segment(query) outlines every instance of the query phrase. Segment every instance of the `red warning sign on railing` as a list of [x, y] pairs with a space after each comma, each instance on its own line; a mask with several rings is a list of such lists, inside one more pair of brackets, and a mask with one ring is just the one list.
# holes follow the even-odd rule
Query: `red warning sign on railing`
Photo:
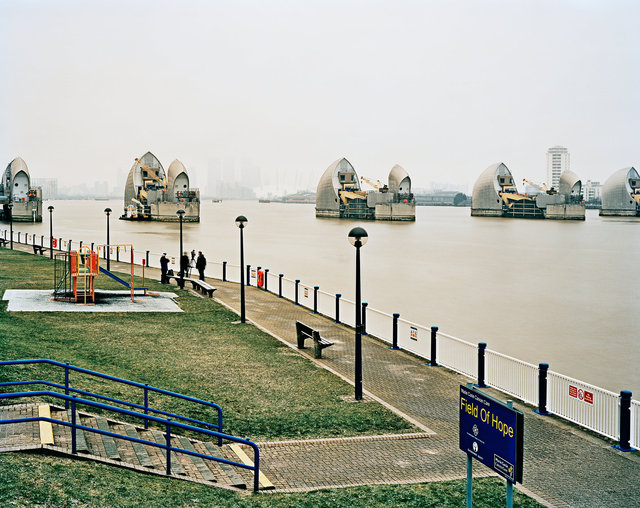
[[593, 393], [589, 391], [579, 388], [573, 385], [569, 385], [569, 396], [577, 399], [589, 404], [593, 405], [594, 401]]

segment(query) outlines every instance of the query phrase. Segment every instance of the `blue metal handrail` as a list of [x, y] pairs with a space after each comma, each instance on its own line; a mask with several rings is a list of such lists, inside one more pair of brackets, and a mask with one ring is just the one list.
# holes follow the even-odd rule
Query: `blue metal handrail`
[[[71, 404], [71, 422], [41, 416], [33, 417], [0, 420], [0, 424], [7, 424], [40, 421], [45, 421], [71, 427], [72, 431], [72, 453], [77, 455], [76, 434], [76, 429], [96, 433], [160, 448], [166, 450], [167, 474], [171, 475], [171, 451], [211, 460], [254, 471], [253, 489], [256, 493], [259, 489], [259, 450], [256, 444], [249, 440], [173, 421], [169, 419], [165, 419], [112, 406], [51, 391], [30, 391], [26, 392], [0, 393], [0, 399], [17, 398], [39, 396], [49, 396], [62, 399]], [[139, 418], [148, 420], [165, 425], [166, 431], [166, 446], [158, 443], [81, 425], [76, 422], [76, 407], [78, 403]], [[235, 462], [222, 458], [180, 448], [171, 445], [171, 427], [175, 427], [231, 441], [249, 446], [254, 450], [254, 465]]]
[[[64, 389], [67, 396], [73, 392], [103, 400], [141, 409], [147, 414], [151, 412], [214, 428], [222, 434], [223, 417], [221, 407], [213, 402], [206, 401], [163, 389], [101, 373], [78, 367], [69, 364], [47, 359], [31, 359], [25, 360], [0, 361], [0, 366], [9, 365], [42, 364], [47, 364], [64, 368], [65, 372], [65, 386], [55, 384], [45, 381], [33, 381], [21, 382], [25, 384], [35, 384], [39, 383]], [[72, 388], [69, 383], [69, 371], [74, 371], [144, 389], [144, 406]], [[214, 408], [217, 412], [217, 424], [202, 421], [149, 407], [148, 396], [149, 391]], [[16, 383], [0, 383], [0, 386], [18, 385]], [[65, 401], [65, 408], [68, 409], [69, 402]], [[145, 420], [145, 428], [148, 428], [148, 420]], [[222, 445], [222, 437], [218, 441], [218, 445]]]

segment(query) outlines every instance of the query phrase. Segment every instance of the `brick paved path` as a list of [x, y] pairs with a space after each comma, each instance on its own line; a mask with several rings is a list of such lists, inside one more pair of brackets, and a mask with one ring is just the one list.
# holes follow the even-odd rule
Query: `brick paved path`
[[[469, 379], [440, 367], [427, 367], [425, 361], [403, 352], [390, 350], [387, 345], [369, 337], [363, 337], [363, 384], [366, 394], [383, 402], [427, 431], [431, 429], [436, 434], [430, 437], [375, 439], [330, 440], [261, 444], [261, 468], [280, 491], [373, 483], [399, 483], [460, 478], [465, 476], [465, 458], [458, 448], [458, 387]], [[640, 456], [637, 452], [624, 454], [611, 448], [611, 443], [555, 417], [542, 417], [532, 412], [532, 408], [516, 402], [515, 406], [525, 413], [525, 442], [524, 489], [553, 506], [618, 507], [640, 507]], [[351, 382], [353, 378], [353, 330], [269, 293], [252, 287], [246, 288], [247, 316], [250, 321], [295, 348], [295, 321], [300, 320], [315, 328], [335, 345], [323, 351], [323, 359], [317, 362]], [[216, 299], [233, 310], [239, 311], [239, 289], [237, 284], [210, 279], [210, 283], [217, 287]], [[488, 475], [491, 471], [477, 464], [473, 475]], [[147, 269], [146, 276], [159, 278], [159, 270]], [[505, 400], [504, 394], [488, 390], [494, 396]], [[127, 265], [114, 269], [126, 270]]]

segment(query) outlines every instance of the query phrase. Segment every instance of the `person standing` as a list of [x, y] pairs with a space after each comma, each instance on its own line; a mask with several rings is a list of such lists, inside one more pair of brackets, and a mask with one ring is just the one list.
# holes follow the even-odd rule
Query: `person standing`
[[161, 283], [164, 284], [168, 283], [169, 281], [167, 276], [169, 260], [166, 256], [166, 253], [163, 253], [162, 257], [160, 258], [161, 272]]
[[181, 257], [180, 260], [180, 276], [181, 278], [188, 277], [189, 259], [189, 255], [188, 257], [186, 250]]
[[202, 252], [200, 251], [199, 250], [196, 263], [196, 267], [199, 273], [199, 279], [203, 281], [205, 280], [204, 272], [206, 265], [206, 259]]

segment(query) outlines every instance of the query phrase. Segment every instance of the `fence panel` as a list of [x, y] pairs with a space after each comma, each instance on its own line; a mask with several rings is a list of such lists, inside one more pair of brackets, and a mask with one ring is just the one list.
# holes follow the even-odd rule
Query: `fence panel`
[[367, 334], [374, 336], [388, 343], [392, 343], [393, 323], [393, 317], [390, 315], [374, 309], [367, 308], [366, 313], [366, 330]]
[[282, 296], [292, 301], [295, 301], [295, 281], [284, 277], [282, 279]]
[[632, 400], [631, 403], [631, 428], [630, 445], [637, 450], [640, 450], [640, 401]]
[[300, 282], [298, 289], [298, 303], [303, 306], [313, 311], [314, 301], [314, 290], [312, 286], [304, 285]]
[[[417, 355], [427, 360], [429, 358], [430, 344], [430, 333], [427, 328], [400, 318], [398, 320], [398, 347]], [[390, 342], [392, 342], [392, 320], [389, 326], [390, 332]]]
[[619, 439], [619, 398], [618, 394], [584, 383], [554, 372], [548, 371], [548, 410], [568, 420], [612, 439]]
[[489, 385], [535, 406], [538, 402], [538, 367], [534, 365], [507, 356], [490, 350], [485, 350], [485, 382]]
[[279, 274], [275, 273], [268, 272], [266, 276], [265, 281], [267, 285], [267, 291], [278, 295], [279, 287]]
[[333, 320], [335, 320], [335, 295], [330, 294], [319, 289], [318, 294], [318, 312], [324, 315]]
[[473, 344], [439, 332], [437, 346], [437, 363], [442, 365], [462, 374], [466, 375], [472, 379], [477, 379], [477, 345]]
[[350, 326], [355, 327], [355, 303], [352, 301], [341, 297], [340, 306], [340, 321]]

